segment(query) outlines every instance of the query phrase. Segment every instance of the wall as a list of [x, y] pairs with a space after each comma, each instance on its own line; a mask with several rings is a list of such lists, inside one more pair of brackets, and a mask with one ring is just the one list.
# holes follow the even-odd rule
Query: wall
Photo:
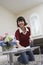
[[41, 29], [42, 29], [41, 32], [42, 33], [41, 38], [43, 34], [43, 4], [41, 4], [39, 5], [34, 7], [21, 13], [17, 16], [24, 16], [26, 20], [30, 27], [30, 20], [29, 19], [31, 14], [33, 13], [37, 13], [39, 16]]
[[[10, 34], [14, 33], [17, 27], [16, 26], [16, 18], [19, 16], [24, 16], [29, 26], [30, 26], [30, 22], [29, 18], [32, 13], [37, 13], [39, 16], [41, 25], [42, 33], [43, 34], [43, 8], [43, 4], [41, 4], [39, 5], [34, 7], [30, 9], [24, 11], [16, 16], [14, 16], [16, 15], [12, 13], [6, 9], [0, 6], [0, 34], [4, 34], [2, 33], [7, 32]], [[43, 37], [43, 35], [42, 35], [41, 37]]]
[[12, 13], [6, 9], [1, 6], [0, 7], [0, 34], [2, 34], [6, 32], [10, 33], [8, 34], [13, 34], [14, 33], [16, 29], [16, 24], [15, 26], [16, 22], [15, 23], [16, 19], [16, 16]]

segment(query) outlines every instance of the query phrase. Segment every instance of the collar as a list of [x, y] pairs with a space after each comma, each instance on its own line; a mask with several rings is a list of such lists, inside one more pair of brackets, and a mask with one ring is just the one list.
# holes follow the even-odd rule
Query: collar
[[[19, 27], [19, 32], [22, 33], [23, 33], [22, 29], [20, 28]], [[29, 31], [27, 27], [24, 28], [26, 28], [26, 32]]]

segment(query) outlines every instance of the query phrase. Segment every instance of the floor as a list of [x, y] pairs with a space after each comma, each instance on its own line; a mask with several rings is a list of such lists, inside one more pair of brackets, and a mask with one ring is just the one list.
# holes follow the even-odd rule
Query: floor
[[[35, 61], [34, 62], [30, 62], [27, 64], [26, 65], [43, 65], [43, 54], [41, 55], [35, 55]], [[14, 64], [13, 62], [12, 65], [23, 65], [25, 64], [22, 64], [17, 61], [17, 57], [15, 55], [13, 58], [14, 62], [13, 60]], [[11, 65], [8, 63], [9, 57], [8, 59], [2, 62], [2, 61], [0, 61], [0, 65]], [[1, 59], [3, 60], [3, 58]], [[6, 59], [5, 57], [4, 59]]]

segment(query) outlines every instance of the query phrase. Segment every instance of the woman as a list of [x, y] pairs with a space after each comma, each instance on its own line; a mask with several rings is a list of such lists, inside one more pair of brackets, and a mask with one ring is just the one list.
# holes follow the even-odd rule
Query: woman
[[[24, 17], [21, 16], [17, 18], [17, 24], [18, 28], [15, 33], [16, 41], [17, 39], [17, 44], [18, 48], [26, 47], [30, 45], [30, 38], [31, 32], [29, 27], [26, 27], [27, 24], [24, 18]], [[27, 51], [29, 52], [22, 52], [19, 58], [18, 59], [19, 62], [21, 63], [26, 64], [30, 61], [34, 61], [35, 59], [32, 51]]]

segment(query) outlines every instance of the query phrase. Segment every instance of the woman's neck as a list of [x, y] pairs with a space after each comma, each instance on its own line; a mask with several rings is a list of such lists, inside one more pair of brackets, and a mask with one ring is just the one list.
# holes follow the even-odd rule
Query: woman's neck
[[26, 28], [24, 27], [21, 28], [24, 33], [26, 32]]

